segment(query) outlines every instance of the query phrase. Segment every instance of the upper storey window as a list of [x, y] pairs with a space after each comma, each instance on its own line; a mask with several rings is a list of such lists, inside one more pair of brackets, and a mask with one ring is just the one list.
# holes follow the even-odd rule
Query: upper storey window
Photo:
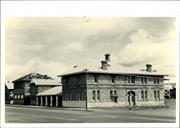
[[130, 83], [131, 79], [130, 80], [130, 76], [127, 77], [128, 83]]
[[159, 84], [159, 78], [154, 77], [154, 84]]
[[114, 83], [115, 83], [115, 76], [111, 76], [111, 82]]
[[135, 83], [135, 76], [131, 76], [131, 83]]
[[143, 84], [147, 84], [147, 77], [141, 77], [141, 83]]
[[98, 81], [98, 76], [96, 75], [94, 75], [94, 82], [97, 83]]
[[128, 76], [127, 79], [129, 84], [134, 84], [135, 82], [135, 76]]
[[147, 84], [147, 77], [144, 77], [145, 84]]
[[143, 85], [144, 81], [144, 77], [141, 77], [141, 82]]
[[141, 84], [147, 84], [147, 77], [141, 77]]

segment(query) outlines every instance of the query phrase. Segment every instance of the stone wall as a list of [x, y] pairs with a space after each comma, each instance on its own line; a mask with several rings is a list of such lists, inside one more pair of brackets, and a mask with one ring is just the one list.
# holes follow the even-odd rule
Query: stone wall
[[[127, 76], [129, 75], [104, 74], [86, 73], [88, 74], [74, 75], [66, 76], [62, 78], [63, 92], [63, 105], [70, 107], [83, 106], [81, 103], [83, 101], [76, 101], [76, 98], [72, 100], [67, 101], [65, 95], [72, 95], [76, 96], [76, 94], [78, 95], [82, 93], [84, 94], [85, 93], [85, 98], [82, 100], [86, 100], [86, 94], [87, 92], [87, 96], [88, 107], [124, 107], [129, 105], [128, 97], [128, 93], [130, 92], [134, 92], [135, 96], [134, 95], [135, 99], [134, 101], [136, 106], [162, 106], [164, 105], [163, 76], [141, 76], [134, 75], [135, 83], [130, 80], [128, 82], [128, 77], [132, 78], [132, 75]], [[155, 99], [154, 96], [154, 91], [159, 91], [160, 95], [160, 99]], [[112, 96], [110, 96], [110, 91], [116, 91], [116, 97], [115, 95], [113, 96], [114, 100], [112, 100]], [[146, 91], [147, 91], [147, 98], [142, 98], [141, 90], [142, 92], [143, 90], [144, 96]], [[153, 82], [155, 78], [159, 78], [159, 82]], [[96, 93], [96, 97], [94, 98], [93, 93], [95, 92]], [[81, 91], [85, 89], [86, 91], [86, 88], [88, 92]], [[97, 93], [99, 93], [99, 98], [97, 98]], [[95, 77], [97, 77], [97, 81], [96, 82]], [[114, 77], [114, 80], [112, 80], [112, 77]], [[146, 77], [146, 82], [144, 79]], [[143, 82], [142, 83], [142, 79], [143, 77]], [[80, 105], [77, 104], [80, 103]]]
[[86, 106], [86, 101], [62, 101], [62, 106], [65, 107], [80, 107], [81, 109], [81, 107], [85, 108]]

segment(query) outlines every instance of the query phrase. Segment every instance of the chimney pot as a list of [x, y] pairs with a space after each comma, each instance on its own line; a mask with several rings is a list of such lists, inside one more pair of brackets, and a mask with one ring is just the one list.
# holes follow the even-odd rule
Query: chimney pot
[[146, 71], [151, 72], [152, 72], [152, 65], [150, 64], [146, 64]]
[[108, 65], [107, 61], [102, 60], [101, 63], [101, 69], [103, 70], [107, 70]]
[[106, 61], [110, 61], [110, 54], [105, 54], [105, 59]]

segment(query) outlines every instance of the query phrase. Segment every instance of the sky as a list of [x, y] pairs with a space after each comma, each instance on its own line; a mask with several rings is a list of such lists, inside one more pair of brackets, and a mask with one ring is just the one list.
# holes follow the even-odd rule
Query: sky
[[174, 83], [176, 76], [176, 19], [173, 17], [87, 17], [82, 17], [7, 17], [5, 24], [5, 74], [6, 80], [12, 81], [24, 75], [34, 72], [45, 74], [55, 78], [60, 74], [69, 70], [75, 65], [81, 66], [82, 65], [95, 66], [100, 67], [100, 61], [104, 59], [104, 54], [109, 53], [111, 54], [111, 61], [114, 65], [118, 65], [122, 69], [126, 70], [126, 69], [134, 71], [144, 68], [147, 63], [153, 64], [153, 69], [155, 69], [159, 72], [167, 73]]

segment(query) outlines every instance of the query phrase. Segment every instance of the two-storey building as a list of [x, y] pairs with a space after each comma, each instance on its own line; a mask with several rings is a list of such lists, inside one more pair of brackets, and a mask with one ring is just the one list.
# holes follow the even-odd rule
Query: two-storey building
[[24, 76], [13, 81], [14, 85], [14, 104], [15, 104], [36, 105], [36, 96], [37, 94], [47, 90], [51, 88], [56, 86], [60, 86], [61, 85], [60, 82], [56, 81], [52, 78], [46, 75], [44, 75], [37, 73], [31, 73], [29, 74]]
[[83, 68], [77, 67], [59, 76], [62, 80], [63, 103], [62, 101], [63, 107], [116, 107], [139, 106], [164, 106], [164, 77], [165, 75], [152, 70], [152, 65], [148, 64], [146, 65], [146, 69], [142, 71], [133, 72], [129, 72], [117, 70], [113, 70], [108, 63], [110, 60], [110, 54], [105, 54], [105, 60], [101, 61], [101, 68]]

